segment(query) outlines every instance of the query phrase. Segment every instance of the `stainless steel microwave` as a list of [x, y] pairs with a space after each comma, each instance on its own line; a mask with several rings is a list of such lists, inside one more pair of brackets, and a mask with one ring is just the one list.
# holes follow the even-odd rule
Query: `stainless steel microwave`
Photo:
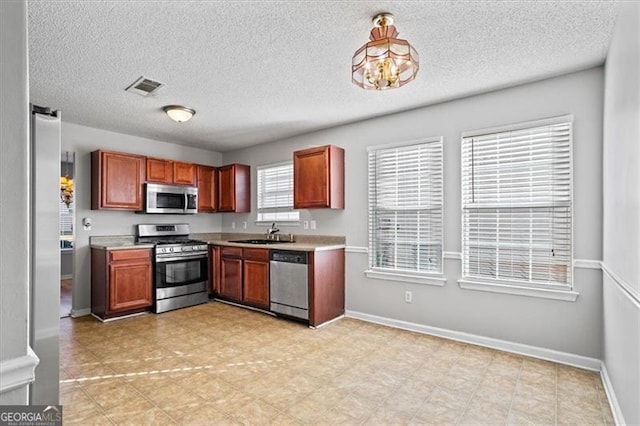
[[145, 211], [147, 213], [176, 214], [197, 214], [197, 188], [188, 186], [179, 186], [159, 184], [146, 184]]

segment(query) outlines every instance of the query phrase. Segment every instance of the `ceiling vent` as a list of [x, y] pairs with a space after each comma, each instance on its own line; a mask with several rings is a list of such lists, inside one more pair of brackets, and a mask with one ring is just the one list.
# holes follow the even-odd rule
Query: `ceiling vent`
[[160, 82], [142, 76], [134, 82], [125, 89], [125, 91], [138, 94], [142, 96], [148, 96], [154, 93], [159, 89], [165, 85]]

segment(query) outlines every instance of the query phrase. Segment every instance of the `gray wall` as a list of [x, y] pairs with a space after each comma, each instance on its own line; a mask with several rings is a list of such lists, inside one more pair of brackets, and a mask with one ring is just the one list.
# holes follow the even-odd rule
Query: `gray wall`
[[622, 4], [606, 63], [605, 85], [603, 185], [604, 189], [603, 236], [603, 263], [605, 271], [603, 283], [604, 325], [604, 362], [625, 420], [627, 424], [640, 424], [640, 168], [640, 44], [640, 4], [633, 2]]
[[[89, 236], [100, 235], [135, 235], [135, 225], [139, 223], [172, 223], [185, 222], [190, 223], [192, 232], [215, 232], [220, 230], [220, 214], [176, 215], [154, 215], [138, 214], [131, 212], [91, 210], [91, 166], [90, 153], [98, 149], [119, 151], [210, 165], [220, 165], [221, 155], [214, 152], [97, 129], [71, 123], [62, 123], [62, 151], [72, 151], [76, 153], [75, 176], [75, 204], [76, 208], [75, 223], [73, 302], [72, 314], [86, 314], [90, 306], [90, 259]], [[82, 221], [86, 216], [93, 220], [92, 230], [88, 231], [83, 230]], [[64, 120], [64, 110], [62, 114]]]
[[[444, 103], [389, 116], [364, 121], [224, 154], [223, 163], [239, 162], [255, 166], [290, 160], [292, 151], [316, 145], [333, 144], [346, 148], [346, 206], [344, 210], [302, 210], [301, 220], [317, 220], [317, 231], [306, 231], [299, 227], [280, 227], [283, 232], [346, 235], [348, 247], [367, 247], [367, 146], [444, 135], [445, 252], [461, 252], [460, 151], [460, 132], [574, 113], [574, 186], [575, 201], [574, 228], [574, 258], [600, 261], [601, 257], [602, 207], [601, 154], [602, 138], [603, 68], [595, 68], [546, 80]], [[601, 358], [602, 328], [601, 272], [596, 269], [576, 269], [574, 284], [580, 296], [575, 303], [511, 295], [487, 293], [460, 289], [456, 282], [460, 275], [460, 260], [448, 259], [445, 263], [447, 285], [443, 288], [366, 278], [362, 272], [368, 267], [366, 253], [349, 252], [347, 260], [347, 309], [373, 315], [464, 332], [596, 358]], [[248, 222], [250, 231], [264, 232], [265, 228], [254, 225], [256, 208], [255, 189], [255, 168], [252, 168], [252, 214], [224, 214], [222, 231], [231, 231], [231, 224]], [[404, 290], [413, 290], [413, 304], [404, 303]]]
[[[0, 190], [0, 262], [0, 362], [4, 362], [27, 354], [28, 340], [28, 255], [29, 251], [28, 218], [28, 199], [25, 195], [25, 185], [6, 184], [10, 182], [29, 182], [28, 149], [29, 144], [28, 134], [29, 120], [28, 85], [27, 7], [25, 1], [2, 1], [0, 7], [0, 99]], [[27, 387], [22, 387], [9, 392], [0, 394], [0, 404], [25, 404], [27, 400]]]

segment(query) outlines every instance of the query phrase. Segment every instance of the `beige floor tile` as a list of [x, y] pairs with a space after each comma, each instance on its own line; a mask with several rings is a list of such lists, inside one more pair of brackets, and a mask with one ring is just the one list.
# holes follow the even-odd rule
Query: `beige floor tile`
[[473, 398], [470, 402], [460, 421], [463, 424], [476, 424], [480, 423], [493, 424], [505, 424], [507, 420], [509, 412], [509, 407], [478, 398]]
[[162, 410], [158, 408], [153, 408], [151, 409], [131, 414], [121, 413], [113, 413], [108, 416], [113, 423], [117, 425], [144, 426], [161, 425], [173, 425], [178, 424]]
[[220, 303], [211, 303], [158, 315], [151, 314], [103, 324], [92, 318], [61, 319], [61, 400], [64, 404], [65, 424], [150, 424], [154, 423], [203, 424], [442, 424], [464, 422], [483, 424], [543, 424], [614, 423], [599, 375], [592, 372], [444, 339], [391, 328], [347, 318], [316, 331], [303, 325]]

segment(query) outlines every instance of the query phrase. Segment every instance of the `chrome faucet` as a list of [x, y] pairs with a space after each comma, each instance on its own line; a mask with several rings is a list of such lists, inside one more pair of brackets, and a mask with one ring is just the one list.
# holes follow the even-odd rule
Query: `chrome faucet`
[[275, 225], [277, 225], [274, 223], [276, 222], [272, 223], [271, 227], [267, 229], [267, 234], [268, 238], [273, 238], [270, 236], [272, 236], [280, 231]]

